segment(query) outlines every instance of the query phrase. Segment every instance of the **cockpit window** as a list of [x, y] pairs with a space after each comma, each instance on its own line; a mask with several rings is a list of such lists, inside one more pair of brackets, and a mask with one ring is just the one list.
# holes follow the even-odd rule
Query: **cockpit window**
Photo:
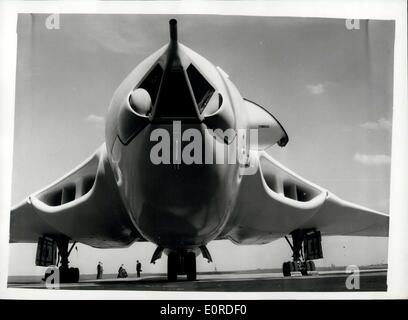
[[190, 92], [185, 74], [182, 67], [174, 67], [165, 74], [157, 107], [157, 117], [168, 118], [176, 117], [185, 118], [195, 118], [196, 114], [193, 97]]
[[160, 84], [161, 79], [163, 74], [163, 69], [158, 63], [138, 87], [145, 89], [150, 95], [153, 106], [155, 104]]
[[187, 72], [194, 95], [200, 113], [202, 113], [214, 92], [215, 90], [194, 66], [191, 63], [187, 70]]

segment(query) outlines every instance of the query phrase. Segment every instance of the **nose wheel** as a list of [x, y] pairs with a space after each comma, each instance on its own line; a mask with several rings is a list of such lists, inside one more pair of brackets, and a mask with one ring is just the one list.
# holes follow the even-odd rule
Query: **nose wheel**
[[186, 274], [187, 276], [187, 280], [191, 281], [195, 281], [196, 279], [196, 257], [194, 252], [188, 252], [185, 257], [184, 261]]
[[168, 278], [168, 281], [177, 281], [178, 275], [187, 275], [187, 280], [192, 281], [196, 281], [196, 257], [195, 252], [181, 252], [173, 251], [168, 254], [168, 267], [167, 265], [168, 270], [167, 274]]
[[180, 258], [178, 253], [176, 252], [172, 252], [168, 254], [168, 262], [167, 271], [168, 281], [177, 281], [177, 278], [179, 266], [180, 262], [179, 263]]

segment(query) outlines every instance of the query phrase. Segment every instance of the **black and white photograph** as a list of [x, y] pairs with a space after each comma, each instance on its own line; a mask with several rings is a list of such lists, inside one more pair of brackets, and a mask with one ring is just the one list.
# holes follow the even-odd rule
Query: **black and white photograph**
[[395, 76], [396, 22], [392, 19], [229, 14], [149, 13], [52, 13], [19, 12], [17, 17], [15, 94], [10, 201], [8, 216], [7, 289], [49, 291], [159, 292], [230, 293], [387, 292], [390, 236], [392, 166], [394, 162]]

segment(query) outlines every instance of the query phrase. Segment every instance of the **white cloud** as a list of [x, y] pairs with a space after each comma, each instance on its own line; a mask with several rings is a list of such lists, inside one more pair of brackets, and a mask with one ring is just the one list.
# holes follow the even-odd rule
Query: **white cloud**
[[326, 88], [326, 85], [322, 83], [317, 83], [319, 84], [311, 85], [307, 85], [306, 87], [309, 92], [314, 95], [320, 95], [324, 93]]
[[104, 125], [105, 121], [104, 117], [93, 114], [89, 114], [84, 120], [87, 122], [99, 125]]
[[387, 155], [383, 154], [371, 154], [373, 155], [363, 154], [358, 153], [354, 155], [354, 160], [359, 163], [364, 165], [375, 166], [390, 164], [391, 162], [391, 157]]
[[360, 127], [367, 130], [379, 131], [382, 130], [391, 131], [392, 127], [392, 125], [391, 121], [385, 118], [380, 118], [379, 120], [371, 122], [367, 122], [362, 124], [360, 124]]

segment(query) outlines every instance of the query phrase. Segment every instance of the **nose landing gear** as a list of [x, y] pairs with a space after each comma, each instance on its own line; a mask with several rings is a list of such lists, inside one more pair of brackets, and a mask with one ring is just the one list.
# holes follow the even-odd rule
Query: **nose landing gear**
[[205, 259], [207, 259], [208, 263], [212, 263], [212, 258], [209, 251], [205, 245], [203, 245], [197, 248], [185, 249], [166, 249], [160, 246], [157, 247], [155, 251], [151, 260], [151, 263], [155, 263], [155, 261], [161, 257], [163, 251], [165, 251], [168, 257], [167, 264], [167, 275], [168, 281], [177, 281], [178, 275], [186, 275], [188, 281], [195, 281], [197, 277], [196, 257], [201, 253]]
[[192, 281], [196, 280], [196, 256], [195, 252], [191, 251], [173, 251], [168, 254], [168, 281], [176, 281], [178, 275], [187, 275], [187, 280]]

